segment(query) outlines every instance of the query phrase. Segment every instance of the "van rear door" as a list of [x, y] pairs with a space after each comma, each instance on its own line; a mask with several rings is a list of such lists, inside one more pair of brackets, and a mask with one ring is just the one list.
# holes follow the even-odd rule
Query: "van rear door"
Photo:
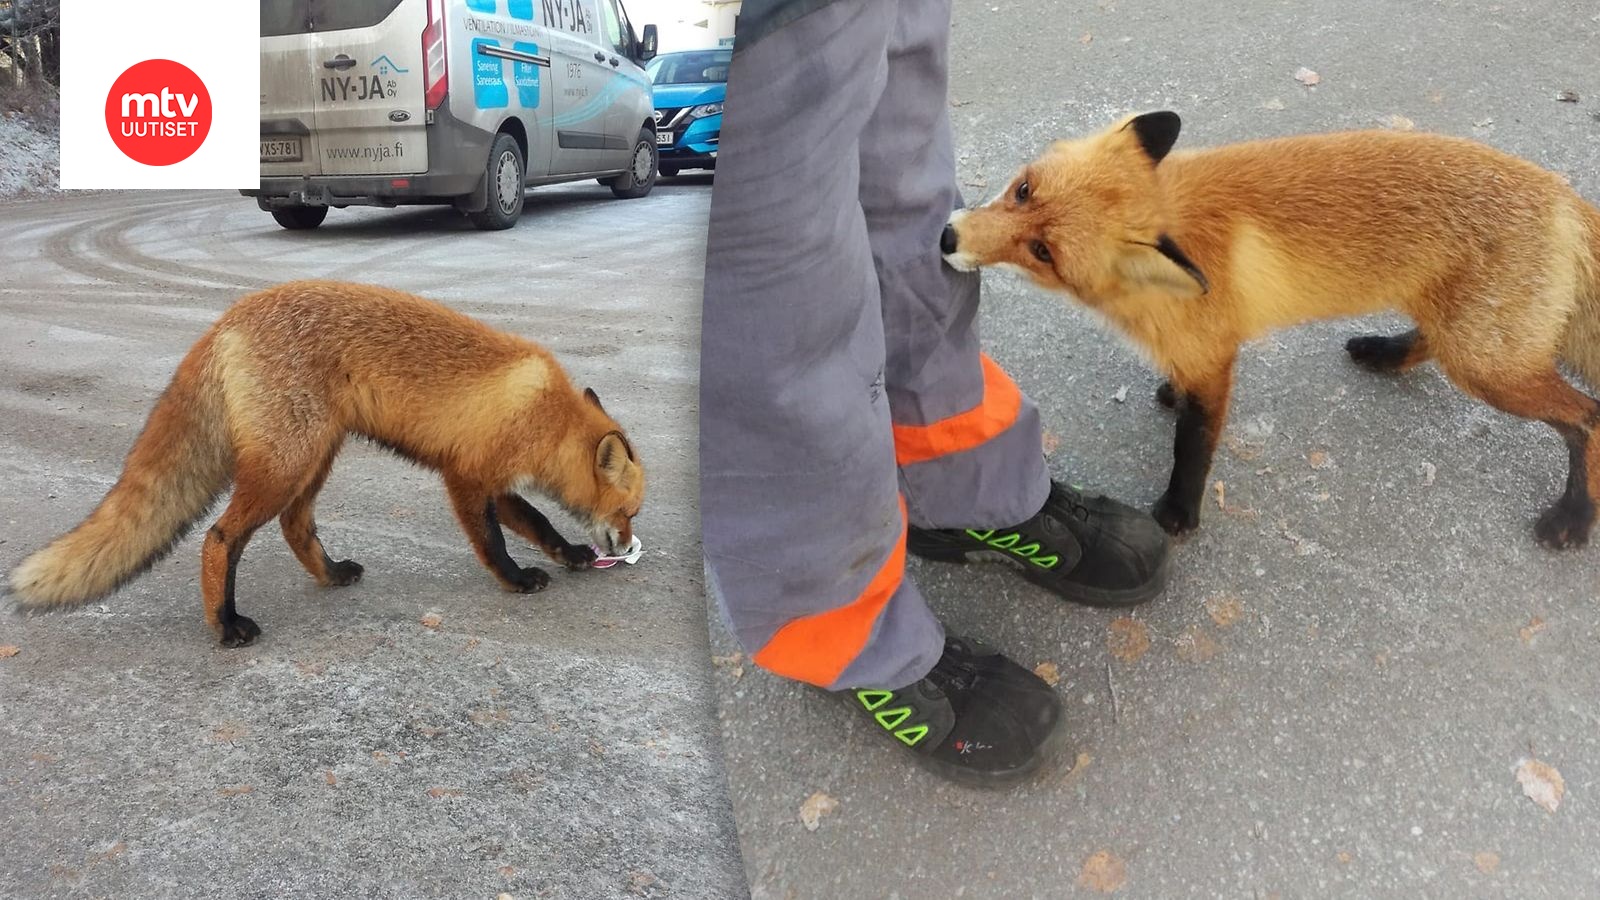
[[321, 173], [328, 176], [410, 174], [427, 172], [428, 163], [422, 35], [428, 24], [429, 0], [301, 0], [309, 9], [310, 50], [315, 73], [314, 114]]
[[313, 57], [313, 40], [307, 28], [310, 17], [310, 0], [261, 0], [260, 72], [261, 172], [262, 177], [316, 175], [322, 172], [316, 132], [315, 97], [318, 67]]

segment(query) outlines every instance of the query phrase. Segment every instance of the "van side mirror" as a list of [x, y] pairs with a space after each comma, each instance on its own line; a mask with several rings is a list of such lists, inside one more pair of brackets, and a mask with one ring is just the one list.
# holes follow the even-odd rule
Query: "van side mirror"
[[638, 47], [638, 62], [646, 62], [654, 58], [658, 51], [658, 32], [656, 24], [645, 24], [643, 28], [643, 35]]

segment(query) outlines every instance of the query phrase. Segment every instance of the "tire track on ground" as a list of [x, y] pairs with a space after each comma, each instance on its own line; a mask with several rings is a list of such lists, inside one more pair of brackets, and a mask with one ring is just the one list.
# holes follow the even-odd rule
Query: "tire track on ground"
[[[95, 247], [109, 258], [139, 271], [185, 279], [184, 284], [193, 281], [209, 282], [236, 293], [244, 293], [268, 287], [277, 282], [244, 275], [155, 257], [139, 249], [128, 236], [135, 227], [152, 223], [148, 220], [137, 221], [140, 217], [130, 217], [117, 220], [117, 227], [102, 229], [96, 233]], [[202, 198], [195, 203], [210, 202], [210, 198]]]
[[[104, 258], [100, 246], [105, 240], [103, 231], [128, 227], [137, 220], [152, 218], [150, 212], [142, 208], [125, 211], [86, 226], [82, 221], [73, 221], [51, 231], [40, 245], [41, 255], [47, 260], [71, 273], [97, 282], [144, 287], [158, 286], [185, 289], [201, 287], [183, 282], [142, 278], [140, 270], [120, 268]], [[196, 205], [199, 201], [191, 201], [179, 207]]]

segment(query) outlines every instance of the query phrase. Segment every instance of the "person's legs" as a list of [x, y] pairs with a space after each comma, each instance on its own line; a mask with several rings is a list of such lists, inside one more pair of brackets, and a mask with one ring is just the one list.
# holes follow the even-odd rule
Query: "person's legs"
[[887, 74], [881, 98], [860, 139], [860, 196], [878, 276], [887, 349], [885, 373], [901, 484], [910, 514], [909, 551], [933, 559], [1003, 558], [1018, 564], [1027, 578], [1075, 602], [1121, 606], [1151, 599], [1165, 586], [1168, 538], [1147, 514], [1103, 497], [1090, 498], [1065, 485], [1051, 484], [1042, 449], [1042, 430], [1038, 410], [994, 361], [982, 354], [978, 334], [979, 274], [959, 273], [944, 264], [938, 242], [951, 210], [963, 204], [957, 187], [947, 97], [949, 0], [902, 4], [889, 48]]
[[875, 273], [858, 193], [859, 139], [883, 88], [896, 6], [871, 0], [842, 0], [774, 31], [734, 56], [709, 231], [702, 329], [701, 431], [702, 531], [712, 588], [735, 635], [757, 664], [776, 673], [828, 688], [905, 686], [927, 674], [944, 651], [943, 631], [912, 584], [903, 578], [905, 526], [897, 481], [888, 400], [883, 391], [884, 335]]
[[963, 204], [955, 182], [955, 163], [947, 101], [949, 0], [901, 4], [882, 100], [861, 137], [861, 198], [880, 286], [887, 347], [886, 380], [902, 486], [912, 526], [945, 528], [1018, 523], [1040, 510], [1049, 492], [1038, 411], [998, 366], [982, 355], [978, 338], [979, 275], [958, 272], [945, 265], [937, 242], [951, 210]]
[[[998, 784], [1026, 776], [1050, 758], [1063, 737], [1061, 698], [1029, 670], [975, 642], [946, 636], [904, 572], [906, 528], [885, 370], [886, 338], [879, 294], [882, 258], [875, 260], [859, 174], [869, 155], [860, 138], [875, 117], [896, 118], [901, 110], [878, 102], [887, 82], [926, 76], [907, 61], [930, 39], [926, 29], [908, 27], [925, 11], [915, 3], [840, 2], [768, 34], [735, 57], [711, 218], [702, 340], [702, 525], [711, 589], [736, 636], [758, 664], [778, 674], [841, 691], [888, 736], [949, 778]], [[949, 198], [927, 200], [909, 183], [906, 206], [925, 207], [925, 217], [942, 222]], [[943, 108], [943, 78], [915, 101]]]

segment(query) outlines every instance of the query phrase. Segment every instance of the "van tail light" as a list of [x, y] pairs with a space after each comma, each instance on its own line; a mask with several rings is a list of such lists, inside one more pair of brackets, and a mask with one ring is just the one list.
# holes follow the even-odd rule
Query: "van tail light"
[[445, 0], [427, 0], [428, 22], [421, 39], [423, 55], [425, 88], [425, 108], [430, 111], [437, 109], [443, 103], [448, 87], [448, 64], [445, 39]]

